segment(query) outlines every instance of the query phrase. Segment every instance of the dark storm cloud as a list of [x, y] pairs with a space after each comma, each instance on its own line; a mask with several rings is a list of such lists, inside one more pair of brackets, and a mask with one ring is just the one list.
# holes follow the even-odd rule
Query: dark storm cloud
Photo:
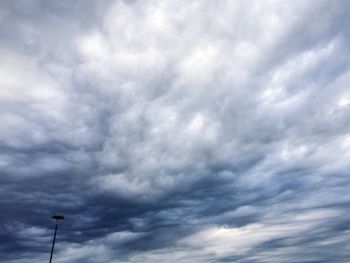
[[14, 1], [1, 3], [0, 88], [0, 212], [0, 261], [5, 262], [47, 262], [53, 227], [49, 217], [55, 213], [63, 213], [67, 219], [60, 225], [55, 261], [63, 262], [347, 262], [349, 258], [349, 165], [350, 129], [349, 54], [349, 2], [299, 1], [292, 3], [269, 1], [236, 2], [188, 1], [184, 2], [120, 1]]

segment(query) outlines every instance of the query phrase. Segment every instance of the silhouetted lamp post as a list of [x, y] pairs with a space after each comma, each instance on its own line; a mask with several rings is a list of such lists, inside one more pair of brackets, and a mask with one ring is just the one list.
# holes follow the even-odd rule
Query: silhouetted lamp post
[[51, 251], [49, 263], [51, 263], [54, 249], [55, 242], [57, 231], [58, 226], [58, 222], [59, 220], [63, 220], [64, 218], [64, 216], [60, 215], [55, 215], [51, 217], [54, 219], [55, 219], [55, 229], [53, 241]]

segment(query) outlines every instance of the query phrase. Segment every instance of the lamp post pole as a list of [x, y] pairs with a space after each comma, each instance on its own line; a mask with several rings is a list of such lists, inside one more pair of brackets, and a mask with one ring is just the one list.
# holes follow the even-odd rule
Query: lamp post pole
[[52, 261], [52, 258], [54, 250], [54, 248], [56, 237], [58, 226], [58, 222], [59, 220], [63, 220], [64, 218], [63, 216], [59, 215], [55, 215], [51, 217], [54, 219], [55, 219], [55, 230], [53, 240], [51, 251], [49, 263], [53, 262]]

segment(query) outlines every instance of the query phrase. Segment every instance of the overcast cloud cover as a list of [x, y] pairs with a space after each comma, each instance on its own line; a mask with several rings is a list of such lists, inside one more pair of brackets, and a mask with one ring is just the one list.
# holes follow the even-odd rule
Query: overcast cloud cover
[[66, 219], [60, 224], [53, 262], [59, 263], [168, 262], [172, 263], [231, 262], [249, 263], [330, 262], [350, 262], [350, 19], [350, 2], [345, 0], [247, 1], [130, 1], [62, 1], [2, 0], [0, 7], [0, 261], [5, 263], [48, 262], [54, 224], [50, 217], [56, 213], [64, 214]]

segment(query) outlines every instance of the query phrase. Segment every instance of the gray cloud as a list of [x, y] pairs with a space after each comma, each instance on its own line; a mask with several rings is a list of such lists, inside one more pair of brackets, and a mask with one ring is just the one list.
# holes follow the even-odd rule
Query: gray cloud
[[0, 112], [2, 125], [0, 131], [0, 261], [9, 263], [22, 262], [47, 262], [49, 254], [53, 228], [50, 218], [55, 212], [67, 216], [60, 226], [55, 254], [55, 262], [274, 262], [349, 262], [349, 201], [350, 93], [348, 87], [349, 77], [349, 3], [345, 1], [296, 1], [292, 3], [269, 1], [236, 2], [188, 1], [184, 2], [120, 1], [17, 1], [1, 3], [0, 20], [3, 26], [0, 31]]

